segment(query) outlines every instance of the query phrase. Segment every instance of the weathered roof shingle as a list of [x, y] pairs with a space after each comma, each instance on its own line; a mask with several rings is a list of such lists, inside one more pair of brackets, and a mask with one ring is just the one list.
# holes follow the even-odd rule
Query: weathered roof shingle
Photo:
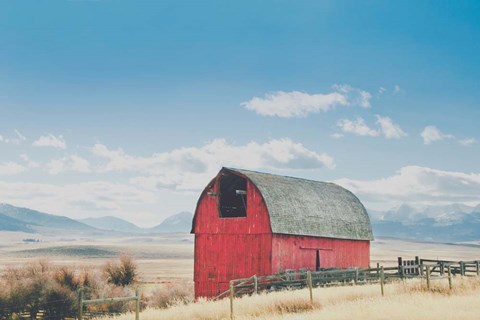
[[373, 240], [373, 236], [369, 217], [363, 205], [355, 195], [346, 189], [335, 184], [277, 175], [232, 168], [222, 169], [240, 173], [252, 181], [260, 191], [265, 201], [270, 217], [272, 233], [300, 235], [359, 240]]

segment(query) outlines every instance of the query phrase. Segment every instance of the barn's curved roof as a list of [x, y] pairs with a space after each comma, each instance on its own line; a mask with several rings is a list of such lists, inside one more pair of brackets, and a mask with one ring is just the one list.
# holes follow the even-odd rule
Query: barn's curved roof
[[373, 236], [369, 217], [365, 208], [356, 196], [346, 189], [335, 184], [277, 175], [232, 168], [221, 169], [236, 172], [247, 177], [259, 190], [263, 197], [269, 213], [272, 233], [300, 235], [359, 240], [373, 240]]

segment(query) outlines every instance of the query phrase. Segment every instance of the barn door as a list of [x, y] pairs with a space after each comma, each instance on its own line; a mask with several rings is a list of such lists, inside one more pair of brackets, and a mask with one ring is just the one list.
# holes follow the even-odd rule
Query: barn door
[[320, 265], [320, 250], [316, 250], [316, 265], [315, 263], [316, 267], [315, 270], [318, 271], [319, 271], [321, 266]]

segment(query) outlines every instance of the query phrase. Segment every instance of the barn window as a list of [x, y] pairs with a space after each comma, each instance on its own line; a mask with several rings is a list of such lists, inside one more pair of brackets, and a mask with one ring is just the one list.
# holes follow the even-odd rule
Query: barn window
[[236, 175], [228, 173], [224, 173], [220, 178], [220, 192], [219, 205], [220, 217], [224, 218], [241, 217], [246, 217], [247, 200], [246, 191], [247, 187], [247, 183], [246, 179]]

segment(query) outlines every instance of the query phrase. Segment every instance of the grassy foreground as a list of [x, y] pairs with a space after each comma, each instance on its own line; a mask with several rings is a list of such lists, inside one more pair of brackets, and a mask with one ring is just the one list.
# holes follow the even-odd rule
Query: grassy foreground
[[[390, 320], [399, 319], [420, 319], [424, 320], [453, 319], [479, 319], [480, 309], [480, 278], [465, 278], [455, 277], [453, 281], [453, 289], [449, 291], [447, 279], [432, 281], [432, 289], [427, 291], [425, 283], [417, 279], [385, 285], [385, 297], [381, 296], [379, 284], [347, 287], [319, 288], [313, 289], [314, 305], [310, 304], [308, 291], [306, 289], [293, 291], [276, 292], [254, 296], [235, 299], [234, 304], [235, 319], [251, 320], [255, 319], [294, 320], [327, 319], [331, 320], [344, 319], [386, 319]], [[147, 309], [141, 313], [140, 319], [145, 320], [216, 319], [230, 319], [229, 299], [215, 302], [209, 301], [202, 301], [185, 305], [173, 305], [166, 309]], [[112, 319], [119, 320], [129, 320], [134, 318], [132, 314], [126, 314]]]

